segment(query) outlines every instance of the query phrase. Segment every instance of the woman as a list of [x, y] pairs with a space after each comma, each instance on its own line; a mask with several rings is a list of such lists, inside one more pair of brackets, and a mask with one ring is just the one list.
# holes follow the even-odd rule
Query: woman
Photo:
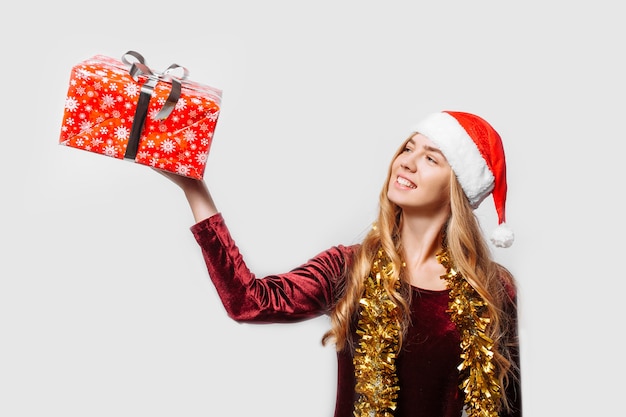
[[209, 193], [204, 182], [170, 174], [164, 174], [183, 189], [197, 223], [191, 229], [202, 250], [209, 274], [230, 317], [239, 321], [262, 323], [298, 321], [324, 314], [330, 314], [332, 327], [323, 337], [323, 343], [335, 343], [338, 357], [338, 380], [335, 416], [395, 416], [459, 417], [464, 408], [468, 416], [521, 416], [521, 402], [517, 326], [516, 291], [514, 279], [504, 267], [494, 262], [473, 211], [491, 193], [495, 202], [499, 225], [491, 240], [498, 246], [509, 247], [514, 237], [505, 224], [506, 175], [505, 158], [500, 136], [485, 120], [472, 114], [460, 112], [439, 112], [426, 117], [397, 151], [389, 168], [386, 185], [380, 194], [378, 219], [361, 244], [348, 246], [338, 245], [319, 254], [303, 265], [289, 272], [258, 279], [249, 271]]

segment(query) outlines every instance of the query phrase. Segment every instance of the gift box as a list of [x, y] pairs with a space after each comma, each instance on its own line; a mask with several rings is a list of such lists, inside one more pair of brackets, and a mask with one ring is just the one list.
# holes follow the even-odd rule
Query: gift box
[[154, 71], [147, 66], [142, 55], [134, 51], [130, 51], [122, 56], [121, 60], [99, 54], [74, 66], [71, 71], [68, 91], [66, 96], [59, 144], [119, 159], [127, 160], [196, 179], [202, 179], [220, 110], [222, 92], [218, 89], [189, 80], [187, 69], [174, 63], [163, 72]]

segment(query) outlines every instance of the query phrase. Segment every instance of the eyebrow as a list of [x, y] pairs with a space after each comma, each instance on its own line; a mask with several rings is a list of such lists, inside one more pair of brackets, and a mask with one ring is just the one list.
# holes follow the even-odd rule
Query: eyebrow
[[427, 145], [424, 145], [423, 147], [425, 150], [437, 153], [441, 155], [445, 158], [445, 156], [442, 151], [438, 148]]
[[[428, 145], [423, 145], [423, 149], [427, 151], [434, 152], [439, 154], [445, 158], [445, 156], [442, 151], [438, 148]], [[407, 142], [407, 144], [410, 143], [414, 145], [415, 145], [415, 140], [414, 142], [413, 138], [409, 138]]]

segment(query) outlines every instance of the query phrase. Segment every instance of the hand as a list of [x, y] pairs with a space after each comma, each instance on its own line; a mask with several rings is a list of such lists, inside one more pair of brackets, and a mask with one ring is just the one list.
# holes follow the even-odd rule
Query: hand
[[200, 184], [204, 181], [176, 174], [168, 171], [152, 168], [155, 171], [168, 179], [183, 190], [186, 194], [188, 189], [189, 190], [200, 187], [200, 188], [204, 187]]

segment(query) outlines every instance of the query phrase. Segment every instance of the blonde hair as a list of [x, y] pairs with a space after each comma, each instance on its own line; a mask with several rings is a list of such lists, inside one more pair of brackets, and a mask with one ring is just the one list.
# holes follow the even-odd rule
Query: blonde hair
[[[507, 307], [515, 304], [511, 298], [515, 290], [514, 279], [508, 270], [494, 261], [483, 235], [477, 218], [455, 175], [451, 175], [450, 184], [450, 194], [451, 214], [444, 231], [449, 255], [457, 269], [487, 303], [490, 320], [488, 334], [494, 342], [494, 361], [498, 370], [498, 377], [501, 387], [506, 386], [510, 375], [516, 372], [512, 349], [516, 346], [516, 341], [509, 336], [517, 334], [516, 323], [512, 321], [513, 315], [506, 311]], [[325, 344], [332, 340], [335, 344], [338, 351], [345, 349], [353, 349], [354, 343], [352, 336], [364, 287], [364, 280], [369, 274], [373, 260], [379, 247], [383, 248], [394, 265], [402, 265], [402, 248], [400, 236], [402, 225], [402, 209], [387, 198], [387, 188], [391, 174], [391, 164], [385, 182], [379, 197], [379, 213], [374, 227], [368, 232], [354, 256], [350, 270], [346, 274], [339, 298], [330, 314], [331, 328], [321, 340]], [[390, 297], [402, 311], [404, 319], [402, 325], [405, 334], [410, 322], [410, 312], [411, 294], [409, 283], [403, 281], [399, 268], [394, 268], [390, 282], [386, 282], [386, 289]], [[392, 162], [401, 154], [405, 146], [406, 142], [396, 151]], [[502, 389], [502, 406], [508, 409], [508, 402]], [[395, 289], [394, 282], [400, 282], [399, 289]]]

